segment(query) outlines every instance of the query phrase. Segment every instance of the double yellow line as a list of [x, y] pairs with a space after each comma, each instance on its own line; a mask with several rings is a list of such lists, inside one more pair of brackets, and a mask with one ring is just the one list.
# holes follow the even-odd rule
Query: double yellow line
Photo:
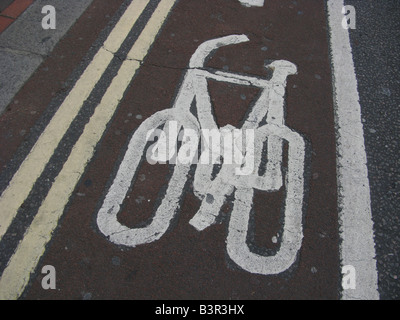
[[[95, 146], [102, 136], [119, 103], [122, 99], [125, 91], [140, 66], [140, 62], [144, 59], [173, 5], [176, 0], [161, 0], [139, 37], [132, 47], [125, 60], [107, 90], [68, 158], [20, 243], [10, 260], [0, 279], [0, 299], [17, 299], [22, 293], [28, 282], [30, 277], [45, 249], [46, 244], [50, 241], [52, 234], [76, 185], [93, 155]], [[113, 53], [117, 52], [130, 31], [148, 4], [150, 0], [133, 0], [104, 43], [62, 104], [25, 159], [0, 198], [0, 240], [4, 235], [25, 200], [53, 154], [58, 145], [86, 100], [112, 60]]]

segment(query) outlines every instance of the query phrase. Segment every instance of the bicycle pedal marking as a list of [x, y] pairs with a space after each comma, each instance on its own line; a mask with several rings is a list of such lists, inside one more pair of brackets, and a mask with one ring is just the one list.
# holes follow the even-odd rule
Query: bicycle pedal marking
[[[179, 202], [183, 195], [183, 189], [192, 163], [185, 161], [177, 161], [165, 195], [161, 201], [150, 224], [143, 228], [129, 228], [118, 221], [117, 215], [143, 158], [150, 134], [156, 128], [162, 128], [163, 135], [174, 141], [163, 149], [162, 160], [169, 160], [175, 155], [185, 157], [186, 148], [181, 147], [178, 152], [176, 145], [180, 128], [191, 132], [199, 137], [202, 130], [213, 130], [226, 140], [218, 152], [211, 153], [213, 161], [227, 151], [235, 153], [234, 147], [238, 145], [241, 160], [236, 163], [223, 163], [217, 175], [213, 178], [214, 164], [204, 161], [197, 164], [193, 183], [194, 193], [201, 201], [201, 206], [189, 223], [199, 231], [214, 224], [226, 199], [233, 195], [233, 207], [229, 223], [227, 239], [227, 252], [231, 259], [244, 270], [253, 273], [267, 275], [280, 273], [288, 269], [295, 261], [303, 239], [302, 221], [303, 215], [305, 145], [302, 137], [284, 124], [284, 96], [287, 76], [298, 73], [294, 63], [282, 60], [276, 61], [264, 67], [273, 69], [273, 76], [269, 81], [258, 77], [205, 69], [204, 64], [208, 56], [219, 47], [250, 41], [245, 35], [232, 35], [207, 41], [200, 45], [192, 57], [172, 108], [157, 112], [142, 123], [132, 137], [114, 180], [97, 215], [97, 223], [100, 230], [112, 243], [133, 247], [158, 240], [167, 230], [172, 219], [179, 209]], [[264, 256], [252, 252], [246, 242], [251, 208], [255, 189], [271, 192], [280, 190], [284, 186], [286, 187], [285, 212], [282, 238], [279, 250], [274, 256]], [[261, 94], [248, 114], [241, 128], [230, 126], [219, 128], [212, 115], [212, 106], [208, 90], [207, 79], [261, 88]], [[240, 132], [253, 132], [253, 148], [243, 147], [243, 141], [233, 134]], [[283, 145], [285, 140], [288, 146], [288, 162], [285, 185], [282, 171]], [[258, 171], [262, 163], [264, 141], [267, 141], [267, 162], [264, 175], [259, 176]], [[196, 101], [197, 119], [190, 111], [193, 101]], [[177, 122], [177, 130], [170, 126], [171, 122]], [[244, 170], [247, 161], [254, 162]], [[264, 119], [266, 124], [260, 125]]]

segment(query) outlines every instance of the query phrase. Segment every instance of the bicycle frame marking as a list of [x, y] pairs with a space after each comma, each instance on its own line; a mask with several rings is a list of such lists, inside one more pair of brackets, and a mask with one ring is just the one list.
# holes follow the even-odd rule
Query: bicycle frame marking
[[[148, 226], [143, 228], [129, 228], [118, 222], [117, 215], [130, 187], [145, 152], [147, 132], [162, 125], [168, 137], [168, 121], [176, 121], [185, 129], [191, 129], [199, 133], [202, 128], [222, 130], [234, 128], [229, 126], [219, 129], [212, 115], [212, 107], [207, 86], [207, 79], [261, 88], [261, 94], [242, 125], [242, 130], [254, 129], [255, 134], [254, 163], [253, 172], [246, 175], [236, 175], [239, 164], [223, 164], [219, 173], [212, 180], [213, 164], [197, 164], [194, 180], [194, 191], [196, 196], [202, 200], [200, 208], [189, 223], [199, 231], [213, 225], [227, 197], [234, 195], [233, 207], [230, 219], [227, 240], [227, 252], [233, 261], [248, 272], [266, 275], [281, 273], [289, 268], [294, 262], [301, 247], [303, 235], [302, 226], [304, 187], [304, 168], [305, 146], [303, 138], [284, 124], [284, 96], [287, 76], [297, 73], [296, 65], [284, 60], [272, 62], [268, 67], [275, 69], [271, 81], [255, 77], [205, 69], [204, 65], [207, 58], [212, 52], [220, 47], [250, 41], [245, 35], [233, 35], [207, 41], [200, 45], [192, 57], [179, 91], [172, 108], [157, 112], [149, 118], [145, 120], [133, 135], [113, 183], [108, 191], [97, 217], [97, 223], [100, 230], [113, 243], [133, 247], [158, 240], [167, 230], [172, 219], [179, 209], [179, 204], [190, 168], [190, 164], [176, 164], [165, 195], [157, 209], [154, 217]], [[284, 227], [279, 250], [274, 256], [264, 256], [251, 252], [246, 242], [250, 214], [255, 189], [271, 192], [280, 190], [284, 185], [286, 190]], [[282, 174], [283, 140], [288, 143], [288, 166], [285, 185]], [[267, 150], [268, 158], [264, 175], [258, 176], [258, 169], [261, 164], [264, 141], [268, 141]], [[189, 111], [194, 100], [196, 100], [197, 118]], [[265, 118], [266, 124], [260, 125]]]

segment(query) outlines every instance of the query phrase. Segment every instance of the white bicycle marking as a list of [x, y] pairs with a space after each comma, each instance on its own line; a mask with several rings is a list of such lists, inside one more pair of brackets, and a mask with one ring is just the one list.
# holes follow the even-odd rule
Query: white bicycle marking
[[[260, 96], [245, 120], [241, 130], [254, 130], [254, 150], [242, 149], [252, 153], [252, 158], [243, 154], [244, 159], [254, 159], [253, 171], [240, 174], [243, 164], [223, 164], [219, 172], [213, 180], [212, 175], [214, 167], [208, 162], [201, 161], [197, 165], [193, 184], [195, 194], [202, 202], [198, 211], [189, 223], [199, 231], [203, 230], [215, 223], [217, 217], [227, 198], [234, 195], [233, 206], [227, 239], [227, 251], [232, 260], [245, 270], [264, 275], [281, 273], [289, 268], [296, 259], [303, 238], [302, 225], [305, 144], [303, 138], [284, 124], [284, 96], [287, 77], [296, 73], [297, 69], [294, 64], [284, 60], [276, 61], [266, 67], [274, 69], [273, 75], [270, 80], [207, 69], [204, 66], [206, 59], [212, 52], [220, 47], [249, 41], [246, 35], [233, 35], [207, 41], [200, 45], [192, 57], [176, 99], [173, 108], [157, 112], [143, 123], [133, 135], [114, 181], [107, 194], [97, 217], [97, 223], [100, 231], [114, 243], [133, 247], [158, 240], [166, 231], [172, 219], [179, 209], [179, 203], [191, 164], [177, 163], [165, 194], [150, 224], [143, 228], [129, 228], [118, 222], [117, 215], [145, 154], [146, 140], [149, 132], [162, 126], [166, 136], [170, 136], [168, 121], [178, 121], [180, 125], [175, 136], [181, 127], [200, 133], [201, 129], [219, 130], [222, 135], [236, 129], [229, 125], [219, 129], [212, 115], [212, 106], [208, 92], [207, 79], [212, 79], [223, 82], [256, 87], [262, 90]], [[286, 189], [285, 214], [281, 247], [275, 256], [264, 256], [252, 253], [246, 242], [249, 219], [253, 201], [254, 189], [271, 192], [280, 190], [284, 185]], [[285, 185], [282, 174], [283, 141], [288, 142], [288, 168]], [[263, 175], [259, 177], [258, 172], [262, 162], [262, 152], [265, 141], [268, 141], [267, 150], [268, 161]], [[197, 119], [190, 111], [193, 101], [196, 101]], [[174, 153], [174, 146], [170, 146], [169, 157]], [[235, 141], [231, 142], [240, 145], [243, 141]], [[265, 119], [266, 125], [260, 125]], [[221, 156], [214, 153], [213, 157]]]

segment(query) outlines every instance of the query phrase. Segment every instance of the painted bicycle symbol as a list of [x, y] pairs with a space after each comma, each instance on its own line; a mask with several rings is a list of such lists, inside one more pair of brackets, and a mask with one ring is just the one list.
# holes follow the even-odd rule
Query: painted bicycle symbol
[[[295, 261], [303, 239], [302, 219], [304, 190], [304, 171], [305, 143], [302, 137], [284, 124], [284, 96], [287, 76], [297, 73], [297, 68], [293, 63], [283, 60], [275, 61], [265, 67], [273, 70], [272, 78], [268, 80], [250, 75], [244, 75], [205, 68], [205, 62], [212, 52], [223, 46], [234, 45], [249, 41], [246, 35], [232, 35], [207, 41], [201, 44], [193, 55], [178, 94], [172, 108], [157, 112], [143, 122], [133, 135], [115, 178], [97, 215], [97, 223], [100, 230], [112, 243], [133, 247], [159, 240], [167, 230], [172, 219], [179, 210], [179, 204], [191, 165], [190, 163], [176, 163], [164, 197], [160, 203], [150, 224], [143, 228], [129, 228], [118, 221], [117, 216], [145, 153], [147, 135], [151, 129], [162, 127], [167, 131], [169, 122], [174, 121], [178, 123], [180, 128], [193, 130], [197, 132], [204, 128], [221, 130], [226, 128], [219, 128], [212, 115], [212, 107], [207, 85], [207, 79], [261, 89], [261, 94], [244, 121], [241, 130], [253, 130], [255, 134], [254, 147], [246, 152], [252, 152], [255, 165], [251, 173], [238, 176], [237, 171], [243, 164], [223, 164], [217, 175], [213, 177], [213, 164], [197, 164], [193, 185], [195, 194], [202, 201], [199, 210], [189, 223], [200, 231], [214, 224], [222, 206], [228, 198], [233, 196], [233, 204], [226, 243], [228, 255], [235, 263], [248, 272], [266, 275], [280, 273], [288, 269]], [[279, 249], [275, 255], [265, 256], [252, 252], [246, 242], [250, 215], [253, 201], [254, 189], [270, 192], [279, 191], [282, 187], [286, 187], [284, 210], [284, 225]], [[283, 143], [286, 142], [288, 150], [287, 173], [283, 174]], [[266, 142], [267, 160], [263, 175], [258, 174], [263, 158], [263, 149]], [[194, 100], [196, 104], [196, 117], [191, 111]]]

